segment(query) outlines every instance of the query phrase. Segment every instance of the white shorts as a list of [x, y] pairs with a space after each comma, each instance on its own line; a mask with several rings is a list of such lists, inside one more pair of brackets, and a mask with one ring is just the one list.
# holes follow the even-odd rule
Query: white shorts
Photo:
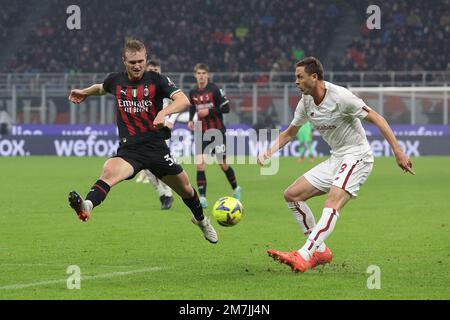
[[307, 172], [303, 175], [314, 187], [326, 193], [330, 190], [331, 186], [339, 187], [349, 193], [352, 197], [356, 197], [361, 185], [366, 181], [372, 170], [373, 166], [373, 158], [364, 159], [338, 158], [332, 157], [327, 160], [319, 164]]

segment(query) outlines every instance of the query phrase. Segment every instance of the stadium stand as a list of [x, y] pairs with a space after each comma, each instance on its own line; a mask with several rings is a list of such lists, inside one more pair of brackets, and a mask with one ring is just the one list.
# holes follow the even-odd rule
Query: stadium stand
[[[345, 25], [349, 7], [359, 13], [360, 32], [338, 61], [328, 61], [326, 69], [337, 71], [368, 71], [400, 70], [417, 71], [450, 70], [450, 0], [435, 0], [432, 7], [426, 2], [401, 0], [380, 3], [382, 15], [382, 30], [369, 30], [366, 26], [368, 0], [336, 1], [254, 1], [236, 1], [231, 5], [227, 0], [155, 1], [135, 0], [132, 4], [124, 0], [106, 3], [100, 0], [81, 0], [77, 2], [82, 14], [82, 30], [69, 30], [66, 26], [67, 12], [55, 12], [55, 8], [65, 8], [73, 3], [67, 0], [48, 0], [44, 2], [47, 12], [34, 21], [35, 27], [30, 29], [25, 40], [0, 68], [0, 72], [107, 72], [116, 68], [120, 60], [118, 53], [126, 37], [134, 36], [144, 40], [151, 52], [161, 58], [164, 69], [174, 72], [190, 72], [193, 65], [199, 61], [206, 61], [215, 72], [271, 72], [271, 79], [260, 78], [258, 83], [276, 79], [278, 73], [291, 70], [292, 64], [304, 55], [314, 55], [326, 62], [327, 54], [332, 39], [338, 37], [337, 26]], [[21, 1], [16, 1], [5, 7], [1, 14], [0, 40], [4, 43], [14, 28], [19, 28], [24, 19]]]
[[[294, 1], [237, 1], [230, 5], [229, 1], [192, 0], [188, 2], [180, 0], [151, 2], [139, 0], [133, 2], [117, 1], [111, 2], [82, 0], [77, 2], [82, 14], [82, 30], [67, 30], [66, 25], [67, 14], [56, 14], [51, 8], [72, 4], [67, 1], [48, 0], [49, 5], [48, 14], [36, 22], [36, 27], [28, 34], [26, 42], [7, 63], [4, 72], [105, 72], [115, 69], [120, 61], [119, 52], [126, 37], [133, 36], [143, 39], [152, 53], [156, 54], [162, 59], [163, 67], [168, 66], [172, 72], [189, 72], [198, 61], [207, 61], [212, 70], [225, 72], [268, 71], [273, 69], [273, 73], [290, 70], [294, 61], [309, 53], [325, 53], [327, 44], [332, 36], [333, 26], [338, 23], [340, 16], [339, 6], [333, 4], [329, 1], [320, 2], [308, 1], [301, 3]], [[324, 54], [319, 54], [319, 58], [324, 58]]]
[[[348, 87], [446, 87], [450, 80], [450, 0], [435, 0], [431, 3], [403, 0], [379, 3], [381, 11], [381, 30], [369, 30], [366, 25], [368, 7], [373, 2], [369, 0], [251, 0], [240, 1], [214, 0], [151, 0], [124, 1], [80, 0], [76, 2], [81, 10], [81, 30], [69, 30], [65, 24], [69, 15], [65, 9], [74, 3], [68, 0], [17, 0], [8, 4], [0, 13], [0, 40], [7, 45], [0, 53], [0, 105], [17, 106], [16, 121], [22, 123], [82, 123], [86, 118], [91, 123], [113, 121], [104, 110], [112, 101], [108, 99], [88, 102], [93, 105], [86, 109], [80, 108], [70, 113], [66, 102], [68, 89], [103, 81], [107, 72], [121, 70], [121, 50], [126, 37], [135, 37], [145, 41], [151, 55], [156, 55], [161, 60], [163, 70], [184, 90], [196, 83], [192, 73], [193, 66], [200, 61], [210, 65], [212, 81], [223, 86], [231, 100], [231, 111], [227, 121], [252, 124], [272, 122], [272, 126], [287, 122], [298, 100], [298, 93], [293, 82], [293, 64], [304, 56], [315, 55], [324, 63], [326, 80]], [[384, 112], [387, 119], [396, 123], [446, 123], [450, 122], [448, 92], [393, 92], [373, 93], [360, 91], [361, 96]]]
[[[434, 70], [438, 71], [450, 70], [450, 0], [436, 0], [430, 3], [415, 1], [399, 0], [397, 1], [386, 1], [380, 4], [382, 16], [382, 25], [380, 30], [368, 30], [365, 21], [364, 10], [359, 10], [361, 15], [360, 37], [353, 41], [342, 60], [337, 65], [334, 70], [358, 71], [365, 70], [375, 71], [394, 70], [406, 70], [411, 71]], [[353, 4], [363, 8], [369, 6], [372, 1], [358, 1]]]

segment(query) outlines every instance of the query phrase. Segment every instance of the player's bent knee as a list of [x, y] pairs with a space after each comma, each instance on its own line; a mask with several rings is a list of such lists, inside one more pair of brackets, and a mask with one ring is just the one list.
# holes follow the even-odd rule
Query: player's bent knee
[[112, 187], [114, 185], [129, 177], [133, 174], [133, 168], [129, 165], [118, 165], [117, 166], [118, 162], [107, 161], [104, 166], [103, 169], [100, 179]]
[[113, 179], [116, 173], [114, 169], [111, 167], [107, 165], [103, 168], [102, 176], [101, 174], [102, 181], [103, 180], [107, 179], [108, 180]]
[[305, 201], [309, 199], [309, 198], [306, 193], [302, 191], [298, 192], [297, 192], [291, 188], [287, 188], [284, 192], [284, 198], [286, 202], [303, 201]]
[[284, 197], [285, 201], [290, 202], [295, 201], [299, 201], [295, 199], [299, 198], [297, 197], [299, 196], [295, 194], [292, 189], [289, 188], [284, 191]]

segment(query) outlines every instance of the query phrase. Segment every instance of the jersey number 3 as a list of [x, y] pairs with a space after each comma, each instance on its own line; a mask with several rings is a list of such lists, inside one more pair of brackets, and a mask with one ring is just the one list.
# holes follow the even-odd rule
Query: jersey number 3
[[164, 157], [165, 161], [169, 162], [169, 166], [173, 166], [176, 162], [176, 161], [170, 154], [166, 154]]

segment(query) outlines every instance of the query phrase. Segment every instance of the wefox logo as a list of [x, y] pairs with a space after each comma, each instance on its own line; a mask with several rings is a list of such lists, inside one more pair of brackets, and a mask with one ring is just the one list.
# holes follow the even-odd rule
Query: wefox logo
[[77, 157], [90, 156], [110, 157], [115, 154], [120, 142], [116, 140], [111, 140], [99, 139], [95, 136], [91, 136], [87, 139], [69, 140], [55, 140], [54, 144], [57, 156], [79, 156]]
[[27, 156], [30, 154], [29, 153], [25, 151], [24, 146], [25, 148], [25, 140], [11, 140], [3, 139], [5, 140], [0, 140], [0, 156]]

